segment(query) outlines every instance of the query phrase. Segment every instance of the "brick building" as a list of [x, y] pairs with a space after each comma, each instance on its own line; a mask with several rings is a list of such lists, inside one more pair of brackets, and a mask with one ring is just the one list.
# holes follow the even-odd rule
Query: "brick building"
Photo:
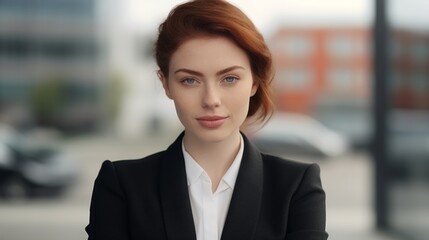
[[331, 28], [324, 27], [304, 28], [293, 28], [285, 27], [278, 30], [271, 39], [270, 44], [276, 68], [276, 75], [274, 81], [274, 88], [276, 95], [276, 103], [280, 111], [288, 111], [309, 113], [320, 104], [328, 104], [333, 101], [344, 100], [361, 104], [367, 105], [370, 95], [370, 80], [372, 73], [371, 69], [370, 30], [366, 28], [353, 27]]
[[414, 31], [408, 30], [395, 30], [392, 34], [393, 37], [391, 46], [390, 57], [391, 61], [390, 66], [391, 66], [390, 77], [391, 82], [390, 86], [394, 108], [403, 109], [409, 109], [420, 110], [424, 109], [429, 110], [429, 32]]

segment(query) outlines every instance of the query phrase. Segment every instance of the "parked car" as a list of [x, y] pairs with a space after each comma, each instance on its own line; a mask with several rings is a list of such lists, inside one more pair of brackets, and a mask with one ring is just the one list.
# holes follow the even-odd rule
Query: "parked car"
[[49, 145], [42, 145], [34, 141], [30, 140], [25, 136], [13, 133], [2, 134], [0, 130], [0, 196], [4, 198], [21, 198], [45, 195], [57, 195], [61, 193], [75, 181], [77, 174], [73, 159], [67, 154]]
[[340, 134], [346, 138], [349, 143], [351, 148], [358, 151], [362, 150], [366, 151], [370, 149], [370, 145], [372, 134], [372, 122], [370, 109], [367, 104], [352, 100], [341, 99], [329, 102], [330, 103], [320, 103], [315, 108], [312, 116], [330, 129]]
[[349, 148], [347, 140], [341, 135], [329, 129], [314, 119], [306, 115], [287, 113], [276, 113], [265, 126], [254, 134], [251, 138], [254, 143], [263, 151], [279, 154], [287, 153], [298, 154], [308, 154], [326, 157], [335, 157], [344, 154]]

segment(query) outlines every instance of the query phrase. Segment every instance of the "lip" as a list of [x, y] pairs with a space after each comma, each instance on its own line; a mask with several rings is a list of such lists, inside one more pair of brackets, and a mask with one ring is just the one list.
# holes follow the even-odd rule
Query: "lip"
[[216, 116], [204, 116], [202, 117], [198, 117], [197, 120], [202, 127], [207, 128], [211, 129], [220, 127], [225, 121], [227, 118], [228, 117]]

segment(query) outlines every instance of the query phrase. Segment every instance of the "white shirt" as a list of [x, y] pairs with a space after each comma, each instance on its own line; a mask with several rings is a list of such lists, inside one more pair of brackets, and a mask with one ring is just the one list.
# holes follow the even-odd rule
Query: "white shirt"
[[204, 170], [192, 157], [185, 149], [183, 142], [182, 143], [182, 148], [185, 161], [185, 165], [187, 177], [188, 188], [197, 240], [219, 240], [221, 236], [225, 221], [233, 191], [242, 159], [244, 144], [241, 136], [239, 150], [232, 164], [220, 181], [218, 187], [214, 193], [212, 191], [212, 184], [208, 175]]

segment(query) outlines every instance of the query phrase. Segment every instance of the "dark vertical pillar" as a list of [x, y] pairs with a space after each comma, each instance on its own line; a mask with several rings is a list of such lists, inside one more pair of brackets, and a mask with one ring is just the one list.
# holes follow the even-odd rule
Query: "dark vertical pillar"
[[377, 229], [388, 229], [388, 193], [387, 156], [387, 121], [389, 105], [388, 98], [389, 100], [388, 91], [387, 78], [389, 73], [388, 62], [388, 57], [389, 35], [386, 16], [386, 0], [375, 0], [375, 23], [373, 35], [374, 46], [373, 47], [374, 60], [373, 99], [374, 132], [372, 150], [375, 166], [375, 192], [376, 222]]

